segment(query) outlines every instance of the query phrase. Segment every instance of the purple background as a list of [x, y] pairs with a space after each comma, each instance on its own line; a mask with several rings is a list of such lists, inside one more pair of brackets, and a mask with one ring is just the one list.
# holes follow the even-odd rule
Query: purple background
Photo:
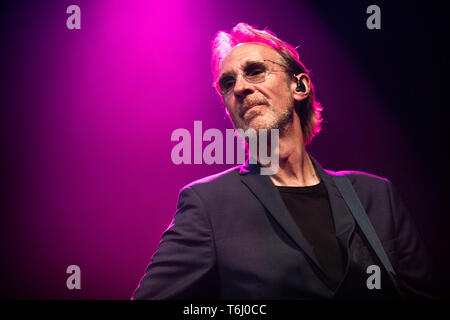
[[[234, 1], [76, 1], [14, 1], [1, 7], [2, 94], [1, 113], [2, 159], [1, 264], [1, 297], [8, 299], [129, 299], [139, 281], [175, 211], [178, 192], [187, 183], [225, 169], [231, 165], [174, 165], [169, 157], [176, 142], [170, 142], [171, 133], [179, 127], [193, 131], [194, 120], [203, 120], [203, 129], [218, 128], [223, 132], [231, 126], [211, 85], [210, 60], [210, 42], [216, 30], [228, 30], [238, 22], [247, 22], [259, 28], [267, 27], [292, 45], [299, 46], [300, 57], [312, 73], [318, 99], [324, 106], [324, 128], [307, 149], [325, 168], [335, 170], [360, 170], [388, 178], [398, 187], [436, 263], [444, 294], [450, 281], [446, 272], [450, 267], [448, 228], [449, 224], [445, 167], [447, 163], [445, 135], [448, 99], [444, 92], [448, 63], [448, 35], [444, 31], [444, 11], [427, 1], [403, 4], [361, 1]], [[381, 7], [382, 30], [370, 31], [365, 26], [367, 6], [375, 3]], [[65, 269], [72, 264], [81, 266], [82, 290], [67, 290]], [[66, 7], [75, 3], [81, 7], [81, 30], [67, 30]]]

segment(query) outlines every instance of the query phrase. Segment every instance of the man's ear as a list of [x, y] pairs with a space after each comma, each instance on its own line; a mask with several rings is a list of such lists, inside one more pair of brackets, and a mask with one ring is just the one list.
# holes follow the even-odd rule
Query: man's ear
[[305, 73], [301, 73], [293, 77], [293, 79], [291, 89], [293, 93], [293, 96], [296, 101], [301, 101], [305, 99], [309, 96], [311, 88], [311, 85], [309, 76]]

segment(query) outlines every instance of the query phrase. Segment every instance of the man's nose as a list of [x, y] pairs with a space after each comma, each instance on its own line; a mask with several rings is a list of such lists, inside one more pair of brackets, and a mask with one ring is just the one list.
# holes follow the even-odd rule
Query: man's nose
[[254, 91], [253, 85], [246, 80], [242, 75], [239, 75], [236, 80], [236, 82], [234, 88], [234, 94], [238, 97], [244, 97], [249, 94], [253, 93]]

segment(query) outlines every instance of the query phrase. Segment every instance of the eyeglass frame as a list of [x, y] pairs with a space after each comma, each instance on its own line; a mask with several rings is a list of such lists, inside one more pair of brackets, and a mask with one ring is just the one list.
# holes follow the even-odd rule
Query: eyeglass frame
[[[224, 96], [230, 92], [231, 92], [233, 87], [228, 91], [224, 93], [222, 91], [220, 88], [219, 82], [222, 78], [220, 76], [212, 85], [220, 96]], [[265, 78], [261, 81], [253, 82], [248, 80], [246, 75], [241, 70], [238, 75], [240, 74], [248, 83], [254, 84], [261, 83], [265, 81], [266, 81], [266, 77], [273, 72], [283, 72], [281, 71], [275, 71], [271, 69], [272, 70], [265, 70], [270, 72], [263, 77]], [[287, 66], [272, 60], [268, 59], [264, 59], [261, 61], [268, 61], [278, 65], [288, 70], [290, 68]], [[254, 62], [261, 62], [259, 61], [251, 61]], [[295, 75], [292, 76], [295, 77]]]

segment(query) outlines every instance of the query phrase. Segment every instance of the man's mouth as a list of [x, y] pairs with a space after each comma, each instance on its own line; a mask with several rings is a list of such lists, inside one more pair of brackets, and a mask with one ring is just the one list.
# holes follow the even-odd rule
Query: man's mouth
[[256, 107], [261, 106], [260, 104], [255, 104], [257, 105], [254, 105], [248, 108], [244, 111], [244, 115], [249, 112], [251, 112], [249, 111]]
[[266, 106], [266, 104], [264, 103], [254, 103], [242, 109], [241, 113], [241, 117], [243, 117], [252, 109], [256, 107], [262, 106]]

